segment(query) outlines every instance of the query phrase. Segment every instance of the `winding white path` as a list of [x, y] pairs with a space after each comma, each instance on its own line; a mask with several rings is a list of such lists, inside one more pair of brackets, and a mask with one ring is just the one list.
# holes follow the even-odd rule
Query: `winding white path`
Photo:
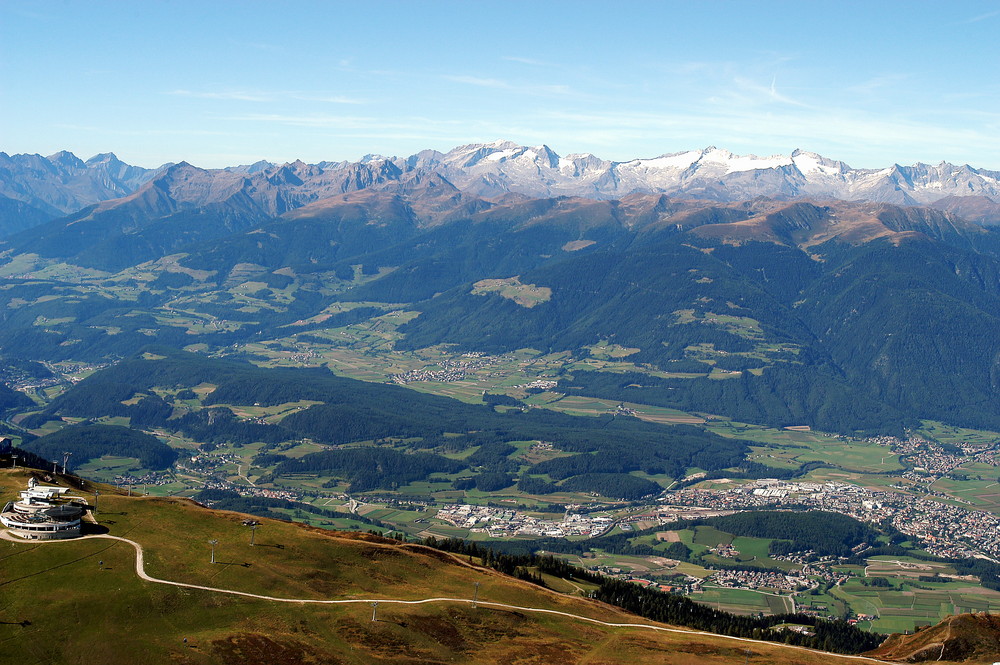
[[[284, 598], [160, 579], [145, 573], [143, 547], [137, 542], [126, 538], [104, 534], [84, 536], [75, 539], [40, 541], [28, 541], [12, 536], [4, 530], [0, 532], [0, 538], [13, 542], [32, 545], [41, 544], [72, 542], [88, 539], [102, 539], [120, 541], [131, 545], [136, 553], [135, 571], [138, 577], [148, 582], [277, 602], [304, 604], [337, 605], [380, 603], [385, 604], [414, 605], [441, 603], [473, 604], [472, 599], [462, 598], [437, 597], [414, 600], [383, 598], [328, 600]], [[479, 606], [519, 611], [529, 613], [556, 615], [613, 628], [632, 628], [687, 635], [695, 635], [794, 650], [841, 659], [892, 665], [898, 664], [862, 656], [838, 654], [774, 642], [718, 634], [705, 631], [688, 630], [651, 624], [607, 622], [589, 617], [551, 609], [528, 607], [479, 600], [474, 605]]]

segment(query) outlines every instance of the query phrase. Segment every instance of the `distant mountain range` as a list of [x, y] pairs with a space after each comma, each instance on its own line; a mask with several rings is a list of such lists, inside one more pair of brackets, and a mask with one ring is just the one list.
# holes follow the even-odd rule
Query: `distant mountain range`
[[52, 217], [74, 212], [90, 204], [127, 195], [133, 192], [155, 175], [158, 170], [147, 169], [126, 164], [110, 153], [96, 155], [85, 162], [69, 152], [61, 151], [47, 157], [35, 154], [18, 154], [11, 156], [0, 151], [0, 196], [17, 201]]
[[[803, 152], [775, 158], [740, 157], [714, 149], [619, 164], [502, 142], [396, 159], [369, 156], [358, 162], [268, 164], [204, 170], [183, 162], [153, 170], [135, 169], [106, 154], [83, 162], [68, 154], [0, 158], [0, 213], [8, 213], [0, 243], [0, 353], [13, 359], [104, 361], [127, 356], [151, 343], [215, 350], [365, 321], [391, 307], [421, 314], [398, 327], [397, 350], [449, 344], [460, 350], [496, 353], [528, 348], [587, 356], [594, 345], [615, 344], [635, 365], [666, 372], [667, 379], [574, 371], [572, 389], [582, 394], [739, 418], [742, 422], [811, 426], [830, 431], [900, 431], [921, 418], [1000, 430], [1000, 238], [997, 173], [945, 165], [862, 171]], [[933, 206], [910, 204], [934, 197]]]
[[[897, 164], [881, 169], [853, 169], [846, 164], [798, 149], [788, 156], [740, 156], [718, 148], [673, 153], [650, 159], [613, 162], [588, 154], [558, 155], [546, 146], [527, 147], [506, 141], [460, 146], [446, 153], [428, 150], [403, 158], [369, 155], [356, 162], [286, 163], [260, 162], [214, 170], [199, 169], [182, 162], [183, 177], [175, 169], [170, 178], [185, 178], [180, 200], [193, 204], [224, 199], [241, 191], [247, 204], [270, 217], [331, 195], [370, 188], [407, 188], [437, 176], [463, 192], [491, 199], [513, 195], [535, 198], [571, 196], [614, 200], [633, 193], [662, 193], [677, 197], [729, 202], [756, 198], [861, 200], [909, 205], [930, 205], [957, 213], [980, 224], [1000, 223], [1000, 172], [950, 164], [901, 166]], [[0, 234], [10, 234], [42, 220], [73, 213], [94, 204], [131, 195], [175, 166], [168, 164], [152, 170], [128, 165], [109, 152], [84, 161], [64, 150], [51, 156], [0, 153]]]
[[852, 169], [843, 162], [831, 160], [814, 153], [796, 150], [789, 156], [740, 156], [715, 147], [623, 162], [606, 161], [587, 153], [561, 157], [545, 146], [527, 147], [502, 141], [496, 143], [462, 146], [444, 154], [427, 150], [404, 160], [393, 160], [396, 165], [433, 170], [447, 178], [461, 189], [491, 196], [514, 192], [536, 197], [566, 195], [614, 199], [633, 192], [658, 193], [723, 201], [743, 200], [759, 196], [784, 199], [799, 198], [829, 198], [845, 200], [866, 200], [903, 204], [928, 204], [948, 196], [1000, 196], [1000, 173], [944, 163], [934, 166], [919, 164], [908, 167], [897, 165], [881, 169]]

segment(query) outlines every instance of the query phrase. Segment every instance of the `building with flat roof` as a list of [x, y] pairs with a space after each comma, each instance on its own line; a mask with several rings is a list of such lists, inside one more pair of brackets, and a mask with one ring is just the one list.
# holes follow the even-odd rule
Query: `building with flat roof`
[[7, 502], [0, 514], [0, 523], [12, 534], [25, 539], [38, 540], [65, 539], [79, 537], [81, 533], [81, 520], [88, 506], [86, 498], [68, 495], [69, 488], [40, 485], [33, 476], [28, 483], [27, 489], [20, 492], [18, 500]]

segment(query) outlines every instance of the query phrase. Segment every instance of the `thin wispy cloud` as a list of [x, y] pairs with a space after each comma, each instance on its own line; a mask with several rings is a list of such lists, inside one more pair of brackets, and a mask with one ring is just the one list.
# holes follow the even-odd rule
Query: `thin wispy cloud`
[[574, 94], [574, 90], [570, 86], [562, 84], [529, 84], [513, 83], [501, 79], [464, 75], [444, 75], [444, 79], [454, 82], [479, 87], [498, 89], [521, 94], [532, 95], [548, 95], [565, 96]]
[[166, 94], [176, 96], [203, 99], [230, 100], [256, 102], [267, 102], [274, 101], [274, 96], [266, 93], [262, 93], [241, 91], [194, 91], [182, 89], [167, 92]]
[[966, 24], [970, 24], [979, 22], [1000, 16], [1000, 10], [996, 10], [994, 11], [988, 12], [969, 19], [965, 20], [959, 22], [960, 25]]
[[514, 86], [505, 81], [493, 78], [487, 78], [464, 75], [447, 75], [443, 78], [455, 82], [482, 87], [512, 90]]
[[552, 63], [546, 62], [538, 59], [516, 56], [504, 56], [500, 59], [507, 61], [533, 66], [542, 67], [552, 67], [557, 66]]
[[348, 104], [355, 105], [366, 104], [365, 100], [348, 96], [317, 93], [308, 93], [292, 91], [276, 91], [272, 92], [231, 90], [225, 91], [194, 91], [181, 89], [168, 92], [170, 95], [193, 98], [255, 102], [273, 102], [287, 100], [308, 101], [335, 104]]
[[299, 94], [291, 94], [290, 98], [302, 101], [311, 101], [334, 104], [338, 104], [359, 105], [367, 103], [365, 100], [341, 95], [321, 95]]
[[899, 73], [891, 74], [873, 77], [852, 85], [846, 88], [847, 91], [856, 94], [870, 94], [882, 91], [897, 85], [912, 78], [911, 75]]
[[261, 51], [270, 52], [283, 52], [285, 49], [281, 46], [274, 44], [263, 42], [241, 41], [243, 40], [228, 39], [229, 43], [235, 46], [243, 48], [248, 48]]
[[442, 126], [458, 126], [462, 124], [459, 120], [446, 120], [421, 117], [398, 118], [390, 120], [377, 116], [361, 116], [318, 114], [243, 114], [223, 118], [228, 121], [254, 122], [301, 127], [351, 129], [406, 129]]
[[123, 136], [235, 136], [234, 132], [228, 131], [197, 129], [166, 129], [162, 128], [132, 129], [108, 126], [85, 125], [66, 123], [57, 123], [52, 126], [61, 129], [90, 133]]
[[773, 75], [769, 85], [763, 85], [756, 81], [747, 78], [737, 77], [733, 79], [733, 83], [736, 88], [744, 93], [748, 93], [749, 101], [757, 103], [766, 102], [776, 102], [782, 104], [804, 108], [810, 108], [810, 105], [788, 96], [778, 91], [777, 86], [777, 76]]

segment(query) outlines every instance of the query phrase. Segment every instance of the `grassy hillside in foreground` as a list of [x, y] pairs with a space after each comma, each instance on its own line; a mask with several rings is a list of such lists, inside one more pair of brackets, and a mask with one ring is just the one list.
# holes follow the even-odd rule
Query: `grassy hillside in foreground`
[[[459, 604], [380, 605], [377, 622], [371, 622], [371, 605], [314, 605], [268, 601], [144, 582], [135, 575], [133, 549], [125, 543], [95, 539], [48, 544], [0, 542], [0, 642], [5, 662], [76, 663], [272, 663], [619, 663], [652, 662], [673, 665], [737, 662], [750, 648], [750, 660], [781, 665], [848, 662], [832, 655], [799, 651], [776, 645], [742, 643], [720, 637], [607, 628], [564, 617]], [[146, 550], [147, 572], [156, 578], [291, 598], [382, 598], [471, 597], [475, 582], [480, 582], [480, 600], [559, 610], [614, 622], [646, 622], [607, 606], [549, 592], [424, 548], [313, 530], [295, 524], [264, 520], [252, 548], [242, 515], [205, 509], [186, 501], [122, 497], [106, 487], [99, 500], [99, 520], [109, 533], [139, 541]], [[26, 471], [0, 471], [0, 493], [8, 498], [27, 481]], [[216, 564], [211, 564], [209, 539], [218, 539]]]

